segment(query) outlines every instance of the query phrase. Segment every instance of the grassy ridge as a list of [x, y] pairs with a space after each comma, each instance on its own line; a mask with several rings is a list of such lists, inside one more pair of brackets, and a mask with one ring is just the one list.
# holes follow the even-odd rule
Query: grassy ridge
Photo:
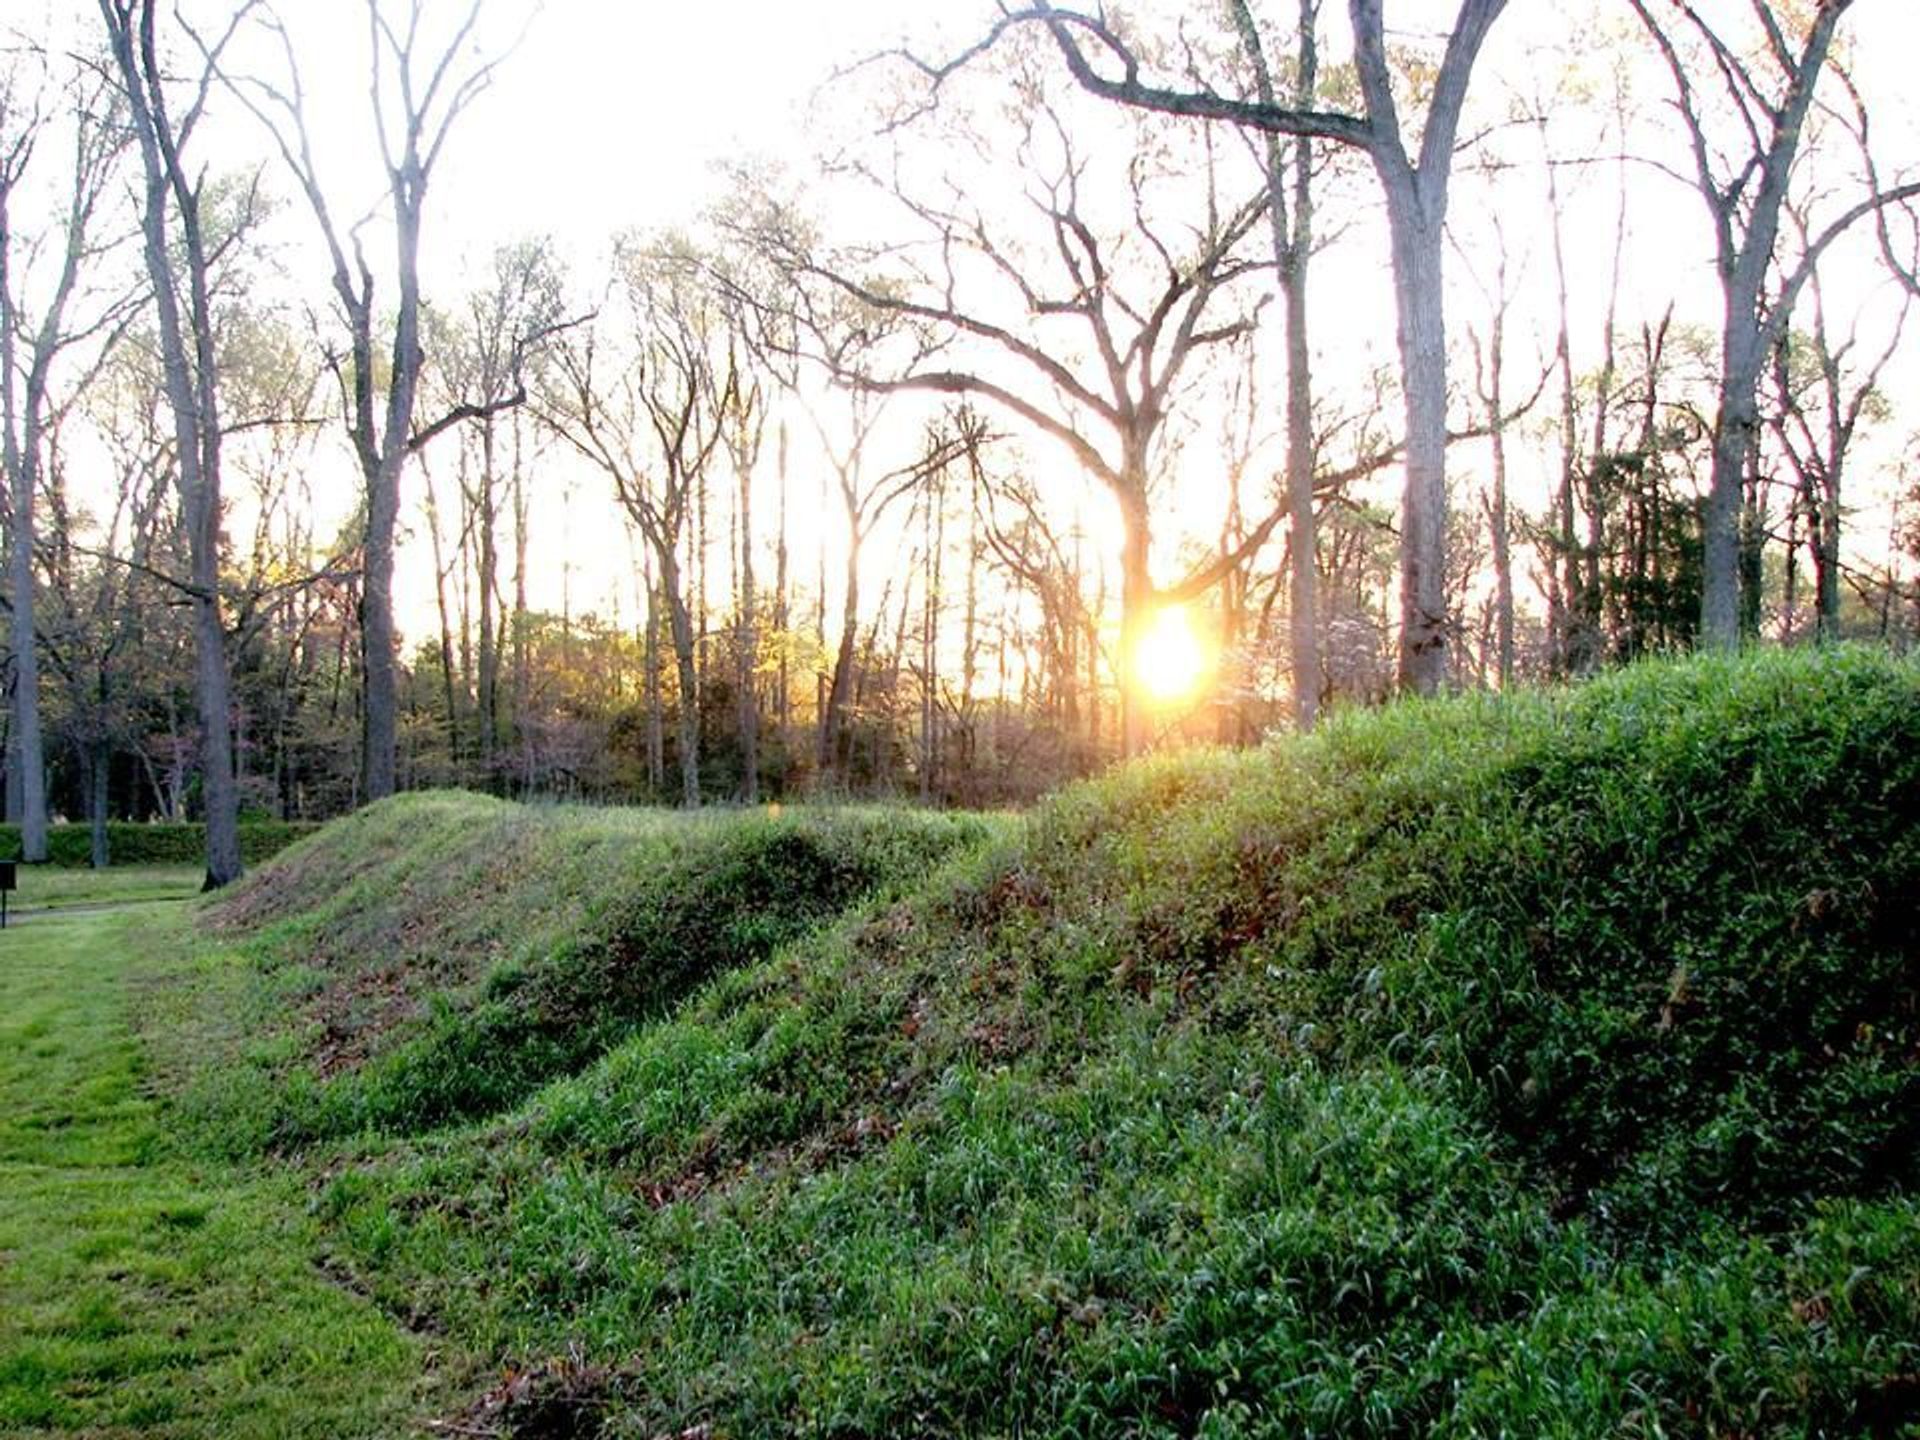
[[1645, 666], [1566, 693], [1395, 706], [1256, 753], [1155, 760], [1070, 792], [993, 846], [961, 850], [923, 884], [714, 976], [500, 1120], [367, 1147], [331, 1168], [320, 1212], [375, 1290], [438, 1315], [487, 1353], [587, 1358], [493, 1399], [488, 1425], [562, 1414], [641, 1436], [712, 1422], [716, 1435], [1905, 1434], [1920, 1428], [1920, 935], [1920, 669], [1864, 652], [1838, 651]]
[[329, 828], [220, 900], [208, 914], [215, 931], [243, 932], [276, 1004], [291, 1006], [306, 1023], [278, 1031], [255, 1055], [277, 1083], [237, 1089], [221, 1077], [205, 1098], [228, 1110], [217, 1126], [251, 1146], [296, 1144], [365, 1128], [416, 1129], [498, 1109], [546, 1080], [579, 1067], [714, 974], [763, 958], [784, 942], [888, 888], [915, 882], [949, 852], [981, 842], [990, 827], [979, 819], [876, 809], [766, 811], [678, 818], [659, 812], [526, 808], [469, 795], [435, 794], [394, 799]]

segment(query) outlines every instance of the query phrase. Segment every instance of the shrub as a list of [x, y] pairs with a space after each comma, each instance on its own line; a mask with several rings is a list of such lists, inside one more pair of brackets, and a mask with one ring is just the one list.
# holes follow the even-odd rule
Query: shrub
[[[205, 826], [197, 822], [110, 822], [107, 829], [111, 865], [197, 865], [205, 858]], [[249, 866], [265, 862], [299, 839], [321, 828], [316, 822], [244, 821], [239, 830], [242, 858]], [[91, 826], [63, 823], [49, 826], [47, 864], [63, 868], [83, 868], [91, 864]], [[0, 825], [0, 855], [17, 856], [22, 852], [18, 825]]]

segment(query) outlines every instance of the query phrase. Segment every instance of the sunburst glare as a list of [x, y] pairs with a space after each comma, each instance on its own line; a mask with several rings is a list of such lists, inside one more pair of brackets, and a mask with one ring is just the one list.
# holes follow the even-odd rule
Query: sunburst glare
[[1167, 708], [1196, 700], [1213, 671], [1215, 659], [1211, 642], [1197, 629], [1186, 605], [1174, 604], [1159, 608], [1147, 621], [1134, 647], [1133, 666], [1135, 682], [1141, 694], [1151, 703]]

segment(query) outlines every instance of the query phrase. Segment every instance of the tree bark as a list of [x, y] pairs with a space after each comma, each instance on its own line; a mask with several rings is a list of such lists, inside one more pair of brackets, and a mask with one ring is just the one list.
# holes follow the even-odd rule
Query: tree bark
[[741, 464], [738, 475], [739, 579], [737, 606], [736, 667], [737, 707], [742, 772], [741, 791], [743, 802], [751, 806], [759, 802], [759, 701], [756, 686], [756, 663], [758, 643], [752, 537], [751, 469]]
[[1122, 759], [1144, 754], [1149, 738], [1148, 714], [1135, 682], [1140, 659], [1139, 648], [1152, 608], [1155, 592], [1150, 572], [1151, 530], [1145, 495], [1145, 475], [1129, 469], [1121, 497], [1123, 533], [1121, 552], [1122, 586], [1121, 607], [1122, 653], [1127, 674], [1120, 688]]
[[659, 587], [653, 578], [651, 555], [642, 562], [646, 587], [644, 663], [644, 695], [647, 721], [646, 742], [647, 775], [650, 790], [657, 799], [663, 794], [665, 782], [664, 707], [660, 661]]
[[860, 558], [864, 535], [853, 498], [850, 493], [844, 498], [849, 524], [841, 625], [834, 663], [821, 710], [817, 751], [817, 768], [823, 777], [840, 774], [848, 750], [844, 742], [845, 712], [851, 696], [857, 645]]
[[[1303, 732], [1313, 730], [1325, 681], [1318, 626], [1317, 535], [1314, 484], [1313, 388], [1307, 287], [1313, 240], [1312, 177], [1313, 138], [1304, 134], [1292, 137], [1290, 161], [1285, 138], [1270, 130], [1263, 135], [1270, 200], [1269, 218], [1276, 273], [1282, 297], [1287, 365], [1285, 482], [1291, 543], [1289, 559], [1289, 643], [1295, 724]], [[1300, 0], [1293, 105], [1302, 111], [1314, 105], [1318, 72], [1317, 22], [1320, 0]], [[1277, 106], [1278, 95], [1248, 0], [1234, 0], [1233, 13], [1243, 49], [1254, 68], [1257, 96], [1264, 105]]]
[[789, 471], [789, 433], [784, 416], [779, 424], [777, 438], [777, 458], [778, 494], [773, 627], [778, 640], [778, 667], [774, 705], [778, 738], [784, 746], [790, 721], [790, 669], [789, 556], [787, 514]]
[[[238, 835], [238, 811], [230, 725], [230, 673], [220, 609], [221, 449], [213, 311], [209, 289], [209, 266], [201, 223], [199, 189], [188, 179], [178, 154], [181, 139], [167, 113], [163, 71], [155, 44], [155, 0], [100, 0], [118, 72], [128, 101], [144, 169], [143, 239], [147, 271], [153, 289], [165, 383], [174, 423], [176, 481], [188, 543], [206, 831], [206, 889], [222, 887], [242, 874]], [[175, 267], [170, 218], [178, 225], [184, 264], [180, 272]]]
[[446, 713], [449, 761], [456, 774], [460, 772], [461, 752], [457, 676], [455, 668], [453, 631], [447, 593], [447, 580], [451, 567], [446, 560], [437, 493], [429, 475], [426, 479], [427, 517], [435, 576], [435, 587], [443, 681], [443, 701]]
[[1442, 256], [1444, 201], [1436, 215], [1411, 173], [1383, 173], [1393, 233], [1394, 279], [1400, 318], [1398, 336], [1406, 417], [1406, 447], [1400, 559], [1401, 592], [1398, 682], [1403, 691], [1435, 694], [1446, 681], [1448, 624], [1445, 586], [1447, 558], [1446, 419], [1446, 356]]
[[90, 829], [90, 866], [96, 870], [104, 870], [110, 866], [109, 817], [111, 762], [112, 749], [105, 741], [96, 739], [86, 742], [84, 767], [87, 786]]
[[496, 498], [495, 435], [491, 419], [480, 421], [481, 471], [477, 492], [475, 545], [477, 550], [478, 622], [478, 733], [483, 780], [490, 790], [498, 785], [498, 750], [500, 731], [500, 636], [497, 622], [499, 587], [498, 518]]
[[693, 614], [682, 589], [680, 571], [675, 557], [669, 552], [660, 555], [662, 588], [665, 598], [678, 682], [678, 740], [682, 806], [691, 809], [698, 808], [701, 802], [700, 779], [700, 734], [699, 691]]
[[528, 726], [530, 698], [530, 674], [527, 633], [529, 624], [527, 580], [530, 523], [525, 471], [523, 459], [520, 421], [517, 415], [514, 422], [514, 465], [512, 481], [512, 507], [514, 522], [514, 590], [509, 632], [512, 673], [512, 701], [511, 732], [517, 744], [522, 742]]
[[[14, 404], [12, 325], [0, 313], [0, 363], [5, 372], [0, 378], [6, 397], [6, 470], [12, 499], [8, 571], [14, 675], [12, 751], [16, 767], [9, 780], [19, 791], [21, 859], [34, 865], [46, 861], [48, 824], [44, 744], [40, 708], [41, 686], [35, 606], [34, 548], [36, 539], [34, 498], [37, 488], [38, 425], [31, 394], [28, 398], [25, 435], [16, 440]], [[4, 261], [0, 260], [0, 312], [11, 311]], [[0, 246], [4, 245], [6, 219], [4, 197], [0, 195]]]
[[1741, 511], [1748, 466], [1757, 443], [1759, 424], [1757, 388], [1763, 358], [1758, 352], [1759, 336], [1733, 314], [1737, 299], [1730, 291], [1728, 297], [1729, 320], [1722, 350], [1722, 371], [1713, 441], [1711, 476], [1704, 517], [1701, 628], [1701, 642], [1711, 649], [1732, 649], [1739, 645], [1742, 627], [1741, 542]]

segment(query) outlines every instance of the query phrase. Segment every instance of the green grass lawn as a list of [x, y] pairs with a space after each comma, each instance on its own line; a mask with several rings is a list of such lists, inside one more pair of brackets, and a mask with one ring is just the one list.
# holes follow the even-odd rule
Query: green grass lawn
[[154, 901], [190, 899], [199, 892], [205, 872], [200, 866], [163, 865], [118, 867], [102, 871], [21, 865], [17, 869], [17, 888], [9, 899], [9, 910], [14, 914], [97, 905], [116, 905]]
[[[244, 1169], [192, 1161], [170, 1150], [164, 1111], [146, 1091], [142, 1050], [130, 1017], [152, 955], [185, 950], [177, 934], [185, 907], [143, 902], [105, 910], [42, 915], [0, 937], [0, 1435], [344, 1437], [405, 1434], [434, 1358], [370, 1304], [331, 1282], [321, 1270], [302, 1183], [263, 1164]], [[178, 894], [184, 871], [127, 869], [65, 891], [68, 904]]]

